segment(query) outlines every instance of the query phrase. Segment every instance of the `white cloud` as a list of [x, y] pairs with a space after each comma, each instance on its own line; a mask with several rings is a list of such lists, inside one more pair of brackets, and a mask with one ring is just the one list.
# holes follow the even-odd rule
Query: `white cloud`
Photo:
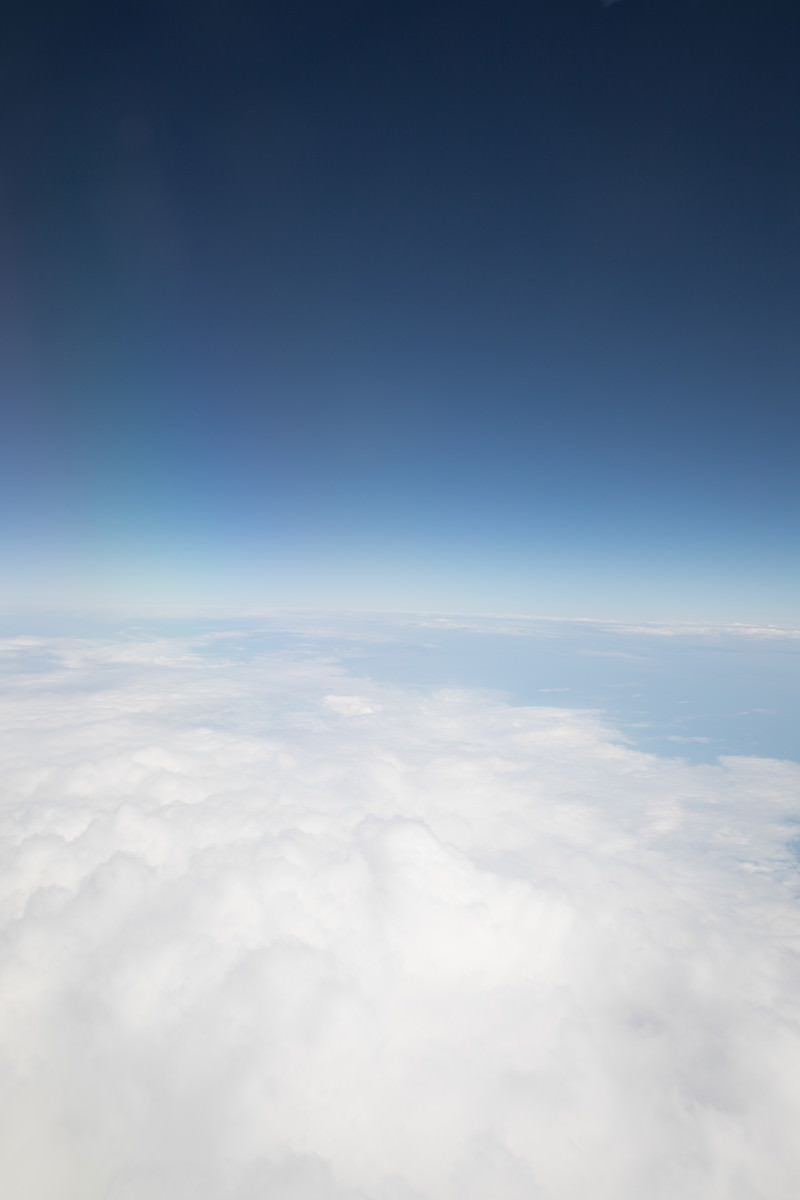
[[44, 666], [9, 676], [3, 693], [0, 1032], [0, 1173], [4, 1194], [42, 1200], [528, 1200], [640, 1200], [790, 1200], [800, 1177], [800, 983], [796, 861], [790, 847], [800, 816], [800, 766], [774, 760], [731, 758], [703, 767], [638, 753], [590, 712], [511, 707], [489, 694], [388, 688], [347, 677], [336, 662], [281, 653], [240, 662], [225, 659], [225, 638], [37, 641], [9, 646], [15, 672], [29, 652]]
[[332, 694], [324, 697], [324, 704], [330, 710], [344, 716], [360, 716], [371, 715], [380, 711], [381, 706], [370, 704], [359, 695], [342, 695]]

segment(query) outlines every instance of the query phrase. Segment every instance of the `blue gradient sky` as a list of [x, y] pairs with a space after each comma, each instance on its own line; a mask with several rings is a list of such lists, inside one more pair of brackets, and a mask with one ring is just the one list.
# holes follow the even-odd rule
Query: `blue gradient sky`
[[31, 5], [2, 19], [5, 188], [0, 203], [3, 268], [1, 475], [3, 592], [9, 604], [132, 601], [443, 609], [654, 618], [793, 622], [800, 618], [798, 553], [800, 313], [800, 13], [794, 3], [697, 0], [532, 0], [528, 3], [166, 3]]

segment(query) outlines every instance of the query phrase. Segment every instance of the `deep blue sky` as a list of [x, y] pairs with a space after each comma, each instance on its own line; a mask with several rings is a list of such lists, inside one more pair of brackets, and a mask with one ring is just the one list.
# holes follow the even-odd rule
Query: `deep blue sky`
[[531, 0], [520, 2], [141, 3], [9, 4], [0, 24], [2, 335], [4, 587], [11, 602], [98, 599], [399, 607], [775, 621], [798, 620], [800, 209], [800, 5], [778, 0]]

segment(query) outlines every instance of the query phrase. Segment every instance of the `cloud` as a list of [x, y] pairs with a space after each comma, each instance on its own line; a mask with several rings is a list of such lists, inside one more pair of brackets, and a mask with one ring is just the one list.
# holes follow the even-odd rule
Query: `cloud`
[[595, 714], [556, 707], [512, 707], [489, 693], [384, 687], [348, 676], [337, 661], [283, 651], [237, 659], [231, 638], [44, 639], [11, 645], [0, 713], [2, 806], [0, 1032], [0, 1172], [5, 1194], [41, 1200], [460, 1200], [748, 1198], [793, 1198], [800, 1173], [800, 1045], [796, 838], [800, 807], [800, 766], [787, 762], [733, 757], [702, 767], [636, 752]]

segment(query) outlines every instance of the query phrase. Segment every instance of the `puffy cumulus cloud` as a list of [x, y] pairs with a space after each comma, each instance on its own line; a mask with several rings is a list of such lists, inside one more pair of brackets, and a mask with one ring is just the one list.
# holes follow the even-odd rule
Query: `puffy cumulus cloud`
[[510, 706], [493, 694], [392, 689], [348, 678], [336, 662], [285, 652], [237, 662], [229, 640], [15, 641], [2, 695], [2, 974], [0, 978], [0, 1172], [5, 1195], [35, 1200], [581, 1200], [753, 1200], [794, 1198], [800, 1176], [800, 979], [793, 838], [800, 809], [800, 768], [790, 762], [736, 758], [701, 767], [635, 752], [590, 712]]

